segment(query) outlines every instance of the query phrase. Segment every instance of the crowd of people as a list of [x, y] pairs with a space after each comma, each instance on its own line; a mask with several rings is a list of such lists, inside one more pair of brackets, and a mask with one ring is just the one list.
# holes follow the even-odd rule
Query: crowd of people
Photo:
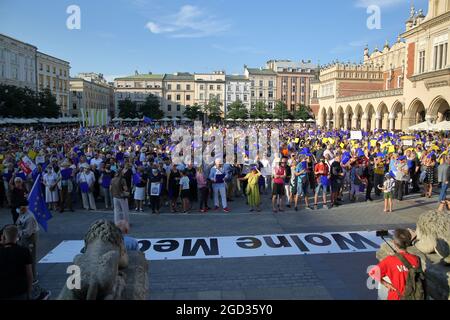
[[[177, 142], [171, 139], [173, 131], [182, 126], [137, 125], [139, 126], [113, 125], [107, 127], [87, 128], [66, 127], [38, 128], [0, 127], [0, 171], [2, 175], [0, 186], [0, 207], [10, 208], [12, 224], [4, 228], [0, 243], [1, 269], [8, 275], [14, 274], [22, 280], [16, 291], [12, 282], [5, 278], [10, 296], [15, 299], [24, 298], [24, 292], [29, 296], [32, 284], [36, 282], [36, 251], [39, 226], [28, 206], [28, 196], [35, 184], [40, 184], [47, 207], [55, 213], [78, 210], [114, 210], [114, 222], [124, 233], [129, 250], [137, 249], [137, 240], [126, 236], [130, 229], [129, 210], [157, 214], [170, 212], [184, 214], [198, 212], [205, 214], [212, 210], [231, 212], [231, 202], [244, 198], [251, 212], [260, 213], [263, 197], [271, 200], [273, 212], [313, 210], [338, 206], [358, 201], [372, 201], [376, 198], [384, 198], [384, 213], [393, 213], [395, 201], [403, 201], [405, 195], [417, 193], [430, 199], [440, 187], [439, 210], [450, 209], [447, 192], [450, 170], [449, 139], [444, 133], [407, 133], [381, 131], [361, 132], [362, 138], [354, 139], [349, 131], [314, 128], [289, 125], [278, 127], [280, 135], [279, 149], [274, 151], [272, 160], [258, 153], [252, 157], [248, 147], [236, 145], [235, 152], [242, 153], [243, 163], [227, 162], [220, 158], [209, 164], [196, 165], [189, 161], [181, 162], [173, 155]], [[225, 135], [234, 125], [217, 125], [213, 128]], [[247, 125], [248, 129], [272, 129], [273, 125]], [[184, 126], [191, 134], [193, 127]]]
[[[11, 208], [12, 222], [17, 223], [19, 203], [27, 197], [37, 177], [45, 193], [45, 199], [50, 210], [62, 212], [80, 207], [86, 210], [115, 210], [115, 221], [129, 220], [129, 210], [158, 214], [165, 208], [172, 213], [217, 210], [221, 204], [223, 211], [230, 212], [230, 202], [245, 196], [251, 211], [259, 212], [263, 195], [272, 195], [272, 208], [275, 213], [290, 210], [314, 210], [321, 206], [330, 208], [344, 204], [348, 195], [348, 201], [372, 201], [374, 197], [384, 197], [385, 203], [384, 212], [393, 212], [393, 200], [402, 201], [405, 194], [421, 193], [423, 197], [432, 197], [434, 188], [441, 186], [439, 201], [442, 208], [447, 207], [446, 196], [450, 162], [448, 138], [439, 133], [421, 133], [410, 135], [380, 131], [364, 132], [361, 140], [351, 140], [349, 131], [314, 129], [289, 125], [280, 128], [280, 146], [272, 163], [259, 154], [253, 159], [249, 158], [248, 148], [242, 148], [244, 163], [224, 163], [223, 159], [216, 159], [215, 163], [196, 166], [192, 163], [177, 163], [172, 160], [175, 142], [170, 139], [175, 126], [136, 126], [114, 126], [99, 128], [24, 128], [6, 127], [0, 129], [0, 166], [3, 182], [0, 186], [0, 205]], [[216, 127], [226, 133], [230, 125]]]

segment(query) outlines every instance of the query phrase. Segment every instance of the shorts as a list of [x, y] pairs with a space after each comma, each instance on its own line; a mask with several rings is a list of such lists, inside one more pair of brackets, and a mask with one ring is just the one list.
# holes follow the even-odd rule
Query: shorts
[[322, 190], [322, 194], [326, 194], [327, 192], [327, 186], [326, 186], [321, 183], [320, 183], [316, 186], [315, 193], [315, 194], [319, 194], [320, 192], [320, 190]]
[[387, 200], [389, 199], [393, 199], [393, 193], [391, 192], [385, 192], [384, 195], [384, 199]]
[[190, 190], [188, 189], [184, 190], [181, 190], [181, 198], [183, 199], [190, 198]]
[[275, 196], [283, 196], [285, 195], [285, 191], [284, 184], [280, 184], [274, 183], [273, 186], [272, 195]]
[[333, 193], [337, 192], [341, 189], [342, 185], [342, 181], [338, 179], [334, 180], [333, 178], [331, 181], [331, 190]]
[[297, 192], [296, 194], [301, 197], [309, 196], [308, 195], [308, 181], [304, 181], [306, 182], [298, 183], [297, 188]]

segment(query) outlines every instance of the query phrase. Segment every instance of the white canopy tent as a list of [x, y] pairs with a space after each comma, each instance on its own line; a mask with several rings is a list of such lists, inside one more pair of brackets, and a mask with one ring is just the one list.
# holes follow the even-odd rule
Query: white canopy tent
[[433, 131], [435, 125], [430, 122], [426, 121], [409, 127], [407, 130], [410, 131]]
[[450, 121], [444, 121], [433, 125], [433, 131], [450, 131]]

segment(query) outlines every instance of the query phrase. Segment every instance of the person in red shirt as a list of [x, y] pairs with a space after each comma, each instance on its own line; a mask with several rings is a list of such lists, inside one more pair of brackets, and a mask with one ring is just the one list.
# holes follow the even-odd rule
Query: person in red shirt
[[283, 201], [285, 194], [284, 183], [286, 176], [286, 172], [285, 167], [281, 166], [281, 162], [280, 158], [275, 160], [276, 165], [273, 170], [272, 175], [273, 173], [273, 182], [272, 201], [273, 211], [275, 214], [279, 210], [284, 212]]
[[[394, 255], [385, 258], [376, 266], [369, 271], [369, 276], [383, 285], [389, 290], [387, 300], [400, 300], [405, 290], [408, 271], [407, 267], [403, 264], [399, 258]], [[405, 229], [396, 229], [394, 233], [393, 241], [395, 249], [416, 269], [419, 265], [420, 261], [417, 256], [407, 253], [406, 250], [411, 244], [411, 233]], [[388, 277], [391, 283], [390, 283], [382, 278]]]
[[314, 169], [314, 173], [316, 178], [317, 186], [315, 191], [314, 204], [314, 209], [318, 209], [318, 199], [319, 193], [322, 189], [323, 206], [326, 207], [327, 205], [327, 189], [329, 185], [329, 167], [325, 160], [326, 159], [322, 156], [321, 155], [320, 162], [315, 165]]

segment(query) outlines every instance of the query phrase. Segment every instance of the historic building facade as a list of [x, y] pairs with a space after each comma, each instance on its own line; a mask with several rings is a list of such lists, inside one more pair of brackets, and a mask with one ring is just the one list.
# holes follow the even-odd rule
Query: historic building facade
[[111, 111], [111, 106], [115, 102], [111, 100], [113, 96], [112, 93], [114, 90], [101, 74], [89, 73], [80, 73], [74, 78], [70, 78], [70, 97], [72, 116], [79, 116], [81, 111], [85, 109], [85, 112], [90, 109], [104, 110], [108, 110], [109, 115], [112, 116]]
[[222, 113], [225, 114], [225, 96], [226, 76], [224, 71], [215, 71], [217, 72], [203, 74], [197, 73], [194, 75], [195, 87], [194, 89], [195, 93], [195, 98], [194, 102], [200, 106], [204, 106], [208, 104], [211, 99], [216, 98], [221, 104]]
[[425, 17], [421, 9], [417, 12], [412, 8], [406, 24], [406, 31], [398, 37], [397, 42], [391, 47], [387, 42], [381, 52], [377, 47], [371, 55], [366, 47], [364, 54], [364, 63], [360, 65], [338, 63], [324, 67], [320, 71], [320, 83], [313, 83], [312, 90], [318, 91], [318, 98], [310, 101], [317, 111], [316, 117], [318, 125], [331, 128], [358, 129], [372, 130], [377, 128], [395, 130], [405, 129], [410, 126], [427, 120], [434, 123], [450, 119], [450, 60], [448, 48], [448, 39], [450, 31], [450, 0], [429, 0], [428, 13]]
[[37, 48], [34, 46], [20, 41], [0, 33], [0, 83], [24, 88], [28, 88], [37, 92], [36, 63], [36, 56]]
[[61, 112], [62, 116], [70, 116], [71, 112], [69, 103], [70, 89], [69, 81], [70, 79], [70, 63], [66, 61], [41, 52], [37, 51], [36, 55], [37, 71], [38, 79], [37, 77], [38, 90], [41, 91], [46, 88], [50, 89], [51, 93], [56, 97], [57, 103], [61, 108]]
[[310, 91], [311, 85], [311, 81], [315, 79], [317, 66], [308, 61], [294, 62], [290, 60], [271, 60], [267, 62], [266, 68], [273, 70], [277, 74], [276, 87], [276, 100], [281, 101], [285, 103], [289, 111], [293, 112], [297, 109], [299, 105], [309, 105], [311, 96]]
[[163, 81], [164, 97], [161, 110], [164, 111], [166, 116], [173, 118], [183, 118], [183, 114], [186, 108], [194, 105], [195, 93], [195, 82], [194, 75], [189, 73], [179, 73], [181, 72], [173, 74], [166, 74]]
[[250, 80], [251, 88], [251, 106], [254, 106], [257, 102], [261, 102], [265, 103], [269, 111], [273, 109], [275, 105], [277, 97], [277, 73], [270, 69], [258, 68], [249, 68], [246, 66], [244, 66], [244, 73], [246, 77]]
[[226, 110], [228, 110], [229, 106], [235, 102], [240, 101], [250, 112], [251, 104], [251, 81], [246, 76], [242, 75], [230, 75], [226, 77]]
[[119, 102], [123, 100], [129, 99], [134, 102], [139, 106], [145, 103], [147, 97], [151, 94], [159, 98], [162, 106], [163, 98], [163, 85], [164, 75], [156, 74], [139, 74], [137, 71], [134, 76], [123, 77], [114, 79], [115, 105], [115, 114], [119, 115]]

